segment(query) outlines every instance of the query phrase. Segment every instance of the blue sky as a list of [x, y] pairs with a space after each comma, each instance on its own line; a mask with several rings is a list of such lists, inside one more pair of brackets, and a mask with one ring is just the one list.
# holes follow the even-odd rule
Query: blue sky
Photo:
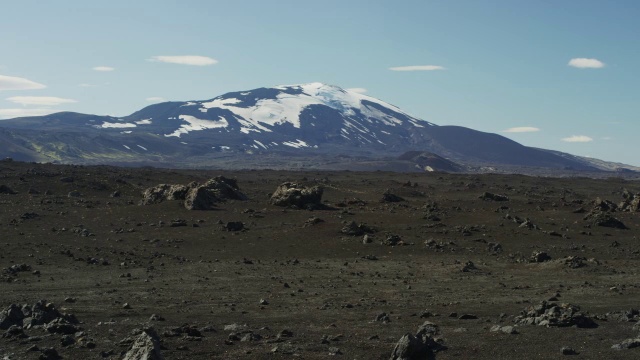
[[[365, 88], [368, 94], [393, 104], [415, 116], [440, 125], [458, 125], [501, 134], [526, 145], [639, 165], [640, 98], [640, 20], [640, 1], [536, 0], [362, 1], [358, 0], [292, 1], [288, 0], [182, 1], [67, 1], [0, 0], [0, 118], [65, 110], [89, 113], [123, 116], [161, 100], [205, 100], [227, 92], [284, 84], [322, 82], [348, 88]], [[414, 71], [390, 70], [414, 65]]]

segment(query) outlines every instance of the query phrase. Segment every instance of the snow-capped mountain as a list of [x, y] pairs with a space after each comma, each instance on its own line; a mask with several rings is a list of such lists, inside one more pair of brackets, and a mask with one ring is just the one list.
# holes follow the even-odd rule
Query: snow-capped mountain
[[212, 148], [246, 150], [252, 148], [256, 150], [274, 150], [282, 148], [320, 148], [329, 144], [339, 144], [360, 147], [386, 147], [394, 143], [398, 135], [408, 137], [411, 129], [434, 125], [413, 117], [394, 106], [369, 96], [320, 83], [311, 83], [302, 85], [281, 86], [229, 93], [206, 101], [191, 101], [170, 106], [166, 104], [152, 105], [125, 118], [94, 121], [91, 126], [101, 129], [116, 129], [125, 134], [134, 134], [140, 132], [150, 132], [187, 143], [206, 134], [209, 138]]
[[579, 170], [594, 170], [598, 167], [572, 157], [521, 145], [501, 136], [454, 126], [439, 126], [412, 116], [395, 106], [367, 95], [320, 83], [312, 83], [232, 92], [204, 101], [168, 102], [148, 106], [126, 117], [99, 116], [65, 112], [39, 117], [22, 118], [0, 121], [0, 140], [5, 145], [0, 150], [0, 155], [26, 160], [78, 163], [153, 163], [168, 165], [210, 165], [222, 156], [268, 156], [271, 165], [285, 164], [290, 156], [355, 156], [373, 158], [395, 158], [408, 151], [428, 151], [464, 165], [479, 166], [528, 166], [548, 168], [569, 168]]

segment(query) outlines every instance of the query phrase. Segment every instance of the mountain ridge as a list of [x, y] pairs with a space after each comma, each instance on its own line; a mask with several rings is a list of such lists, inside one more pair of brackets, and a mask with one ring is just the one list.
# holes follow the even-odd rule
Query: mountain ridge
[[0, 121], [0, 128], [5, 148], [0, 150], [0, 156], [10, 156], [29, 161], [73, 163], [104, 163], [141, 162], [171, 166], [191, 166], [208, 165], [208, 158], [213, 162], [222, 155], [245, 154], [281, 154], [283, 164], [290, 154], [329, 157], [344, 154], [372, 159], [396, 158], [409, 150], [432, 153], [456, 164], [447, 168], [471, 169], [481, 167], [522, 166], [561, 170], [594, 171], [610, 171], [621, 166], [601, 161], [593, 161], [557, 151], [527, 147], [505, 137], [458, 126], [440, 126], [412, 116], [395, 106], [367, 95], [320, 83], [311, 83], [231, 92], [205, 100], [179, 102], [172, 101], [149, 105], [127, 116], [119, 117], [63, 112], [37, 117], [18, 118]]

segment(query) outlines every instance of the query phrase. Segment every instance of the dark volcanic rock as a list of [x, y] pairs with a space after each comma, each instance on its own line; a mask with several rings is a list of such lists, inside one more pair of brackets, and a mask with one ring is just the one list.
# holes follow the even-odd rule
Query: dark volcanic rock
[[614, 217], [608, 213], [600, 211], [592, 211], [585, 216], [584, 220], [590, 221], [593, 225], [597, 226], [613, 228], [622, 229], [628, 229], [628, 227], [618, 219]]
[[519, 325], [533, 325], [553, 327], [564, 327], [575, 326], [579, 328], [593, 328], [599, 326], [589, 317], [580, 311], [580, 307], [570, 304], [559, 304], [543, 301], [539, 304], [528, 308], [522, 311], [520, 316], [517, 316], [513, 321]]
[[486, 192], [479, 196], [479, 198], [484, 200], [501, 201], [509, 201], [509, 198], [505, 195], [495, 194], [488, 192]]
[[17, 193], [7, 186], [5, 185], [0, 185], [0, 194], [8, 194], [12, 195], [17, 194]]
[[184, 205], [187, 210], [210, 210], [214, 208], [215, 203], [224, 201], [228, 199], [245, 200], [246, 196], [239, 190], [236, 180], [223, 177], [224, 176], [218, 176], [201, 185], [195, 182], [187, 185], [178, 185], [162, 184], [146, 189], [143, 193], [142, 205], [155, 204], [165, 201], [178, 200], [184, 200]]
[[219, 201], [215, 193], [209, 189], [204, 186], [198, 186], [198, 187], [190, 189], [186, 197], [184, 204], [185, 208], [189, 210], [211, 210], [215, 208], [215, 204]]
[[612, 346], [612, 349], [619, 350], [623, 350], [635, 348], [640, 347], [640, 338], [634, 338], [630, 339], [627, 339], [619, 343]]
[[405, 201], [405, 199], [399, 196], [392, 193], [390, 192], [392, 191], [388, 190], [383, 194], [381, 201], [382, 202], [400, 202]]
[[390, 360], [416, 360], [435, 359], [435, 353], [439, 351], [446, 350], [446, 347], [434, 339], [434, 336], [438, 334], [438, 329], [436, 325], [426, 321], [423, 325], [421, 325], [415, 335], [408, 333], [402, 336], [393, 349]]
[[351, 222], [344, 226], [341, 230], [342, 233], [346, 235], [354, 236], [358, 236], [363, 235], [367, 233], [371, 233], [375, 232], [373, 229], [368, 226], [364, 224], [357, 224], [356, 222], [352, 221]]
[[321, 201], [323, 193], [323, 189], [319, 186], [307, 187], [297, 183], [285, 182], [278, 187], [271, 197], [270, 203], [277, 206], [304, 208], [316, 208], [322, 206]]
[[142, 204], [145, 205], [154, 204], [162, 202], [166, 200], [184, 200], [187, 193], [189, 189], [187, 186], [181, 185], [161, 184], [154, 187], [149, 188], [144, 191], [142, 195], [143, 197]]
[[534, 263], [538, 263], [545, 262], [551, 260], [551, 256], [549, 256], [546, 252], [540, 251], [534, 251], [531, 256], [529, 260], [529, 262]]

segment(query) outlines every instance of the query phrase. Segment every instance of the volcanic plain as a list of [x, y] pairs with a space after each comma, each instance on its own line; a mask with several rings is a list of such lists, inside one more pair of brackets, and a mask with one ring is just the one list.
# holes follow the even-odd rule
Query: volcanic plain
[[[640, 182], [614, 177], [606, 179], [533, 177], [517, 175], [324, 171], [227, 171], [56, 165], [2, 161], [0, 165], [0, 316], [0, 357], [7, 359], [120, 359], [128, 355], [143, 330], [151, 333], [164, 359], [389, 359], [402, 335], [412, 334], [427, 321], [437, 330], [430, 334], [437, 345], [424, 356], [440, 359], [544, 359], [572, 357], [587, 359], [640, 359], [640, 207]], [[161, 184], [203, 184], [219, 175], [235, 180], [245, 199], [217, 200], [210, 210], [188, 210], [181, 199], [143, 204], [143, 191]], [[321, 201], [313, 206], [277, 206], [270, 197], [284, 182], [323, 189]]]

